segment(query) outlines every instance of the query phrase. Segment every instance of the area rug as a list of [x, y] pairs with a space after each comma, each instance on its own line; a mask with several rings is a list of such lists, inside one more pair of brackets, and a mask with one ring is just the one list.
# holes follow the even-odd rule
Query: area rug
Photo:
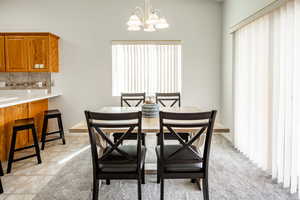
[[[209, 169], [210, 199], [214, 200], [297, 200], [296, 195], [289, 194], [288, 190], [282, 189], [281, 185], [275, 183], [268, 174], [256, 167], [244, 156], [234, 149], [230, 143], [221, 136], [214, 136], [211, 155], [210, 170]], [[34, 200], [91, 200], [92, 175], [91, 154], [89, 149], [69, 161], [55, 177], [35, 196]], [[137, 199], [137, 183], [133, 180], [124, 180], [120, 181], [111, 181], [110, 185], [101, 184], [99, 195], [99, 200], [133, 200]], [[190, 182], [190, 180], [167, 180], [165, 184], [165, 200], [199, 200], [203, 199], [202, 191], [199, 191], [197, 185]], [[146, 184], [142, 186], [142, 192], [143, 200], [159, 200], [160, 189], [159, 184], [156, 184], [156, 175], [146, 175]]]

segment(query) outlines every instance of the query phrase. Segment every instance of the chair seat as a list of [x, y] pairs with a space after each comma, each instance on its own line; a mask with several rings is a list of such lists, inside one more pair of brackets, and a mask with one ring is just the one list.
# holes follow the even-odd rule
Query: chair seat
[[[177, 138], [174, 134], [170, 133], [164, 133], [164, 139], [167, 140], [177, 140]], [[190, 135], [190, 133], [178, 133], [178, 134], [183, 140], [187, 141], [189, 139]], [[157, 133], [157, 137], [158, 137], [160, 133]]]
[[[175, 154], [174, 156], [164, 163], [164, 170], [168, 172], [200, 172], [203, 170], [202, 166], [203, 160], [199, 160], [197, 156], [188, 149], [185, 149], [180, 152]], [[173, 153], [182, 147], [182, 145], [165, 145], [164, 148], [164, 155], [165, 159], [167, 158]], [[160, 146], [156, 146], [156, 152], [158, 160], [160, 160]], [[195, 152], [199, 152], [195, 146], [191, 146]]]
[[[102, 172], [136, 172], [138, 168], [137, 163], [137, 146], [135, 145], [123, 145], [117, 148], [125, 152], [131, 157], [134, 159], [130, 160], [124, 155], [115, 150], [107, 157], [103, 160], [99, 160], [99, 167]], [[146, 149], [143, 145], [142, 147], [141, 154], [141, 163], [145, 162]], [[112, 147], [108, 147], [104, 152], [105, 152], [109, 151]]]

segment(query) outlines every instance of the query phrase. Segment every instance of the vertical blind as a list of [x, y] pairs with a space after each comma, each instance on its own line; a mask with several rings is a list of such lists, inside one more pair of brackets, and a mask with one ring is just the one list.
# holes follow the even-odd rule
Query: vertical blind
[[125, 43], [121, 44], [116, 44], [112, 43], [112, 86], [113, 84], [112, 92], [113, 96], [118, 96], [123, 92], [127, 92], [131, 93], [136, 92], [145, 92], [149, 95], [153, 95], [157, 92], [181, 92], [181, 44], [162, 44], [148, 43], [142, 44], [140, 43], [136, 44], [132, 43], [128, 44]]
[[300, 0], [293, 0], [287, 2], [284, 6], [248, 25], [239, 30], [235, 34], [235, 52], [234, 87], [234, 116], [235, 146], [261, 168], [272, 172], [272, 177], [285, 187], [290, 189], [291, 193], [298, 193], [300, 199], [300, 87]]

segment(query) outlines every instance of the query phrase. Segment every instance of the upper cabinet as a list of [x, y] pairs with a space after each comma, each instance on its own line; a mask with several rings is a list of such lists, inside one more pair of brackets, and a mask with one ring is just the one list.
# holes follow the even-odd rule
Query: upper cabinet
[[[4, 35], [5, 63], [5, 71], [8, 72], [58, 72], [59, 70], [58, 44], [59, 37], [53, 34], [49, 33], [1, 33]], [[0, 51], [0, 63], [1, 61], [1, 49]], [[0, 39], [0, 48], [1, 46], [1, 37]]]
[[4, 36], [2, 35], [0, 35], [0, 72], [5, 72], [5, 48], [4, 43], [5, 45], [4, 40]]
[[9, 72], [27, 72], [28, 70], [28, 58], [27, 51], [28, 51], [27, 47], [27, 43], [24, 37], [18, 36], [6, 36], [5, 39], [5, 53], [6, 67], [6, 71]]

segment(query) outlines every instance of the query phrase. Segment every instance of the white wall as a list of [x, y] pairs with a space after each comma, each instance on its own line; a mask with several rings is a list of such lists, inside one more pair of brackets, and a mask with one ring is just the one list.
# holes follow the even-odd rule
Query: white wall
[[32, 0], [0, 0], [0, 31], [43, 31], [56, 33], [61, 37], [60, 50], [61, 72], [56, 75], [56, 85], [62, 88], [63, 96], [51, 102], [51, 107], [58, 107], [63, 111], [65, 127], [67, 128], [84, 118], [83, 113], [84, 109], [95, 109], [107, 105], [119, 105], [119, 100], [111, 96], [111, 51], [110, 44], [111, 40], [183, 40], [183, 105], [196, 105], [206, 108], [220, 108], [220, 84], [221, 38], [221, 5], [213, 0], [152, 0], [153, 6], [161, 9], [171, 25], [170, 29], [159, 33], [127, 32], [125, 24], [133, 8], [138, 5], [143, 5], [143, 0]]
[[[222, 63], [222, 68], [221, 75], [222, 73], [221, 90], [221, 120], [223, 124], [232, 129], [233, 125], [233, 107], [232, 105], [233, 101], [232, 94], [232, 63], [233, 57], [232, 53], [233, 51], [232, 46], [233, 42], [232, 40], [232, 36], [229, 32], [231, 27], [237, 24], [244, 19], [253, 14], [262, 8], [263, 8], [275, 0], [225, 0], [223, 4], [223, 40]], [[228, 138], [233, 141], [233, 136], [231, 133]]]

